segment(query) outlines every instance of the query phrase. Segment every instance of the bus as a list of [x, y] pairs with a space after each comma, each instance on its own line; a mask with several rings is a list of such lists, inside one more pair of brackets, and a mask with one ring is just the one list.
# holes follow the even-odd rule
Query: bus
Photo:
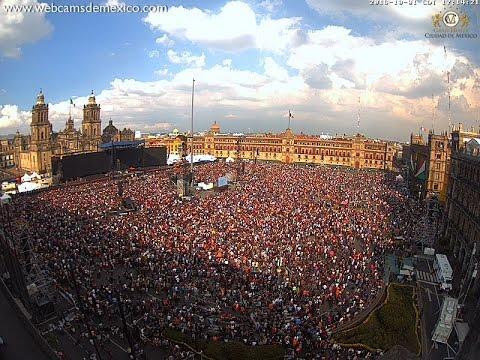
[[434, 267], [438, 281], [442, 290], [451, 290], [452, 288], [451, 282], [453, 277], [453, 272], [450, 264], [446, 255], [444, 254], [436, 254], [434, 263]]

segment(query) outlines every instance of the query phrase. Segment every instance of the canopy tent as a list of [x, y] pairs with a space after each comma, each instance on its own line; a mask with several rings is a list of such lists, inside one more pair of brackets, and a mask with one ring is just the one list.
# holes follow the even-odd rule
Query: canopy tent
[[[193, 163], [204, 162], [213, 162], [217, 160], [217, 159], [215, 156], [211, 155], [202, 154], [200, 155], [194, 155], [193, 158]], [[191, 155], [187, 155], [186, 157], [185, 155], [185, 160], [190, 163], [191, 163]]]
[[226, 160], [227, 163], [233, 163], [235, 161], [232, 157], [228, 157]]
[[29, 182], [25, 182], [23, 183], [18, 185], [18, 192], [20, 193], [32, 191], [36, 190], [42, 187], [41, 186], [41, 185], [35, 183]]
[[207, 184], [203, 182], [201, 182], [196, 185], [203, 190], [208, 190], [213, 189], [214, 185], [213, 183], [209, 183]]
[[10, 203], [11, 201], [11, 196], [5, 193], [0, 197], [0, 201], [2, 205], [5, 204]]
[[171, 154], [170, 154], [167, 160], [167, 165], [171, 165], [179, 161], [180, 161], [180, 157], [179, 155]]
[[41, 178], [39, 174], [35, 172], [33, 172], [31, 176], [30, 175], [31, 180], [36, 180]]
[[21, 181], [22, 183], [25, 182], [30, 182], [32, 180], [32, 176], [27, 173], [26, 173], [21, 177]]

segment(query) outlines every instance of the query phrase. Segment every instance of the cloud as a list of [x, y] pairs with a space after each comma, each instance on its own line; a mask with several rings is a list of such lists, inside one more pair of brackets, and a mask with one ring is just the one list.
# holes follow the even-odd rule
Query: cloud
[[265, 75], [272, 79], [282, 81], [287, 81], [289, 77], [288, 75], [288, 71], [284, 68], [278, 65], [271, 57], [267, 57], [264, 61], [264, 63]]
[[257, 22], [257, 15], [247, 3], [240, 1], [230, 1], [216, 13], [198, 8], [170, 7], [168, 13], [157, 13], [151, 12], [142, 20], [154, 30], [160, 30], [174, 37], [192, 42], [209, 48], [235, 52], [255, 48], [267, 51], [280, 52], [284, 51], [298, 40], [298, 25], [301, 18], [289, 18], [273, 19], [269, 17], [259, 17], [260, 21]]
[[[132, 129], [160, 128], [157, 124], [168, 124], [183, 130], [189, 129], [192, 78], [196, 78], [195, 89], [195, 129], [206, 130], [214, 120], [223, 119], [222, 130], [234, 132], [259, 131], [283, 131], [287, 125], [283, 117], [290, 107], [295, 115], [294, 132], [322, 133], [351, 133], [356, 131], [356, 114], [359, 96], [361, 100], [361, 131], [369, 136], [406, 139], [413, 128], [419, 125], [430, 127], [432, 108], [432, 92], [438, 101], [437, 124], [439, 129], [446, 129], [448, 122], [445, 76], [448, 70], [451, 74], [452, 106], [455, 110], [455, 121], [466, 123], [476, 117], [480, 104], [478, 92], [480, 68], [462, 53], [451, 50], [446, 59], [442, 46], [432, 44], [425, 40], [374, 39], [365, 35], [361, 36], [342, 26], [327, 26], [323, 28], [297, 31], [290, 34], [301, 38], [296, 47], [292, 46], [288, 52], [274, 54], [257, 51], [256, 67], [237, 68], [235, 57], [212, 56], [207, 67], [205, 54], [198, 55], [187, 51], [167, 50], [169, 62], [182, 66], [160, 67], [155, 73], [155, 81], [143, 81], [127, 78], [116, 78], [96, 97], [101, 106], [104, 123], [110, 116], [128, 121]], [[50, 117], [55, 130], [63, 128], [68, 112], [68, 98], [64, 101], [50, 105]], [[75, 119], [81, 119], [81, 105], [88, 100], [85, 96], [76, 99]], [[256, 22], [257, 28], [266, 18], [259, 17]], [[270, 49], [277, 48], [276, 40], [271, 40]], [[208, 17], [215, 16], [214, 12], [204, 12]], [[255, 46], [260, 45], [259, 38], [255, 37]], [[277, 30], [268, 35], [275, 37]], [[213, 58], [220, 59], [210, 65]], [[289, 29], [289, 22], [282, 25]], [[13, 113], [22, 112], [17, 108]], [[241, 57], [238, 62], [244, 64]]]
[[[150, 124], [152, 125], [146, 124], [139, 130], [150, 131], [148, 132], [164, 131], [170, 129], [172, 129], [174, 127], [171, 123], [165, 122], [156, 122], [158, 123]], [[130, 128], [131, 127], [136, 127], [138, 130], [138, 124], [131, 124]]]
[[15, 128], [21, 128], [25, 126], [28, 122], [30, 117], [31, 116], [29, 112], [23, 111], [20, 110], [17, 105], [0, 105], [0, 129], [9, 129], [13, 130]]
[[304, 78], [306, 83], [311, 87], [315, 89], [328, 89], [332, 87], [332, 82], [329, 76], [329, 70], [328, 65], [324, 64], [320, 64], [313, 67], [304, 70], [302, 74]]
[[160, 37], [156, 39], [156, 44], [162, 45], [166, 47], [172, 47], [175, 43], [174, 41], [169, 38], [166, 34], [165, 34]]
[[17, 58], [21, 56], [21, 47], [26, 44], [35, 42], [45, 37], [51, 33], [54, 28], [46, 18], [44, 12], [6, 12], [6, 7], [14, 5], [19, 6], [34, 6], [39, 3], [35, 0], [4, 0], [0, 7], [0, 54], [5, 57]]
[[258, 5], [261, 7], [270, 12], [272, 12], [283, 5], [283, 0], [264, 0]]
[[402, 6], [393, 6], [371, 5], [369, 1], [345, 0], [340, 0], [328, 2], [321, 0], [306, 0], [307, 5], [321, 15], [327, 15], [340, 20], [344, 20], [348, 17], [354, 17], [362, 19], [364, 22], [381, 23], [389, 23], [390, 28], [395, 28], [402, 27], [409, 24], [412, 27], [416, 27], [420, 23], [424, 23], [426, 19], [431, 26], [431, 16], [437, 11], [443, 7], [439, 5], [424, 5], [421, 1], [414, 5], [409, 5], [405, 2]]
[[170, 49], [167, 53], [167, 58], [168, 56], [169, 61], [175, 64], [193, 65], [196, 67], [201, 67], [205, 66], [205, 60], [206, 58], [203, 52], [201, 56], [196, 56], [187, 51], [181, 52], [183, 53], [178, 53], [175, 51]]
[[114, 7], [113, 6], [117, 7], [125, 5], [125, 2], [118, 0], [107, 0], [104, 4], [108, 6]]
[[152, 50], [148, 52], [148, 57], [151, 58], [158, 58], [160, 54], [158, 50]]
[[169, 70], [166, 68], [158, 70], [157, 70], [154, 72], [156, 76], [157, 75], [163, 77], [169, 74]]

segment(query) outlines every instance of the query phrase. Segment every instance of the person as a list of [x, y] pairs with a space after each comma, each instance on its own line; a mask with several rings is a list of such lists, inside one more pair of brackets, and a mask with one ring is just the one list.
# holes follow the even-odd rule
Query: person
[[[170, 332], [198, 340], [221, 341], [240, 341], [248, 345], [277, 344], [290, 348], [297, 354], [314, 357], [318, 352], [356, 357], [342, 349], [334, 348], [329, 335], [340, 325], [353, 320], [374, 301], [385, 285], [383, 278], [384, 255], [396, 250], [394, 237], [402, 235], [407, 243], [414, 235], [411, 229], [421, 207], [402, 192], [393, 174], [344, 168], [306, 167], [284, 164], [248, 163], [242, 176], [242, 182], [224, 192], [213, 192], [184, 201], [179, 199], [169, 171], [149, 173], [141, 177], [132, 175], [125, 178], [123, 193], [138, 206], [138, 210], [125, 216], [113, 216], [109, 213], [121, 203], [115, 184], [110, 179], [64, 187], [13, 199], [17, 231], [30, 234], [39, 260], [46, 264], [59, 289], [68, 294], [75, 294], [70, 267], [75, 275], [87, 319], [101, 338], [111, 337], [125, 342], [129, 336], [141, 343], [159, 347]], [[213, 163], [196, 167], [195, 180], [210, 183], [234, 170], [228, 163]], [[131, 334], [126, 334], [120, 319], [119, 301], [128, 316]], [[167, 342], [168, 351], [181, 357], [172, 344]], [[84, 327], [80, 318], [71, 323], [78, 328]], [[139, 328], [136, 337], [132, 327]]]

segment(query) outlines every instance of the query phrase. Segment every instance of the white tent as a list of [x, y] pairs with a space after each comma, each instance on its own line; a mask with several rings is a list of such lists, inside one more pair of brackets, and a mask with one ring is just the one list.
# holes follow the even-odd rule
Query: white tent
[[39, 189], [41, 186], [38, 184], [30, 182], [25, 182], [19, 185], [18, 186], [18, 192], [20, 193], [32, 191]]
[[35, 180], [40, 179], [40, 175], [38, 173], [34, 172], [33, 172], [31, 176], [31, 180]]
[[11, 200], [11, 196], [5, 193], [0, 197], [0, 201], [2, 205], [10, 202]]
[[231, 163], [235, 161], [232, 157], [228, 157], [226, 160], [227, 163]]
[[[193, 163], [204, 162], [204, 161], [211, 162], [216, 161], [217, 159], [216, 157], [212, 155], [207, 155], [204, 154], [200, 155], [194, 155], [193, 158]], [[185, 155], [185, 160], [190, 163], [191, 163], [191, 157], [192, 156], [188, 155], [186, 157]]]
[[22, 183], [25, 182], [29, 182], [33, 179], [32, 178], [29, 174], [28, 176], [28, 173], [25, 173], [24, 176], [21, 177], [21, 181]]
[[180, 160], [180, 156], [179, 155], [171, 154], [170, 154], [167, 160], [167, 165], [171, 165], [179, 161]]
[[403, 179], [402, 175], [398, 175], [397, 177], [396, 175], [396, 181], [399, 182], [403, 182], [404, 178]]
[[214, 187], [213, 183], [209, 183], [207, 184], [203, 182], [199, 182], [197, 186], [203, 190], [209, 190], [213, 188]]

